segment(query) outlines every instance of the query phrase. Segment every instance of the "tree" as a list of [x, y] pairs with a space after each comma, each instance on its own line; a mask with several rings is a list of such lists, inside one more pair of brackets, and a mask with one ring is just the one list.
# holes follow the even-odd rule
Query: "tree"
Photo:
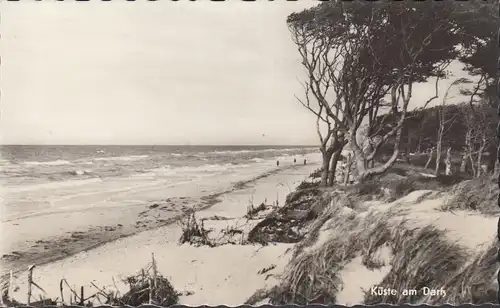
[[[452, 87], [467, 81], [464, 79], [457, 79], [449, 85], [445, 93], [442, 101], [441, 108], [438, 108], [439, 128], [438, 128], [436, 148], [435, 175], [439, 175], [440, 171], [440, 167], [442, 151], [442, 145], [444, 136], [449, 130], [452, 126], [451, 125], [456, 119], [456, 113], [451, 114], [451, 116], [447, 116], [447, 109], [445, 108], [447, 99], [448, 99], [449, 93]], [[449, 148], [447, 159], [449, 159], [451, 148]]]
[[[357, 180], [362, 181], [386, 171], [395, 163], [398, 156], [403, 124], [406, 119], [414, 82], [425, 82], [430, 76], [441, 77], [443, 68], [457, 55], [455, 48], [458, 42], [454, 25], [450, 21], [453, 11], [453, 5], [440, 5], [435, 2], [428, 3], [383, 1], [379, 2], [352, 2], [334, 1], [320, 4], [314, 8], [289, 15], [287, 22], [293, 39], [302, 57], [302, 63], [307, 73], [305, 86], [325, 112], [325, 122], [335, 123], [335, 132], [341, 135], [343, 140], [348, 142], [352, 150], [357, 173]], [[373, 161], [383, 145], [387, 143], [390, 139], [394, 140], [392, 154], [388, 160], [380, 165], [374, 165]], [[369, 146], [364, 148], [358, 138], [358, 133], [364, 125], [366, 133], [361, 139], [368, 140]], [[385, 121], [389, 117], [393, 121]]]
[[498, 15], [498, 4], [485, 1], [472, 0], [465, 2], [455, 2], [456, 7], [454, 18], [455, 24], [461, 37], [461, 46], [459, 50], [459, 58], [461, 62], [465, 64], [465, 70], [471, 75], [476, 77], [477, 81], [473, 89], [463, 90], [462, 93], [470, 96], [469, 105], [474, 113], [474, 105], [491, 92], [497, 79], [497, 69], [498, 65], [497, 60], [494, 56], [497, 49], [497, 32], [500, 25], [500, 19]]
[[[463, 106], [464, 120], [467, 124], [467, 131], [465, 135], [466, 143], [463, 164], [469, 159], [473, 173], [477, 176], [481, 171], [482, 154], [484, 150], [495, 145], [493, 136], [495, 131], [493, 127], [496, 120], [492, 119], [495, 107], [496, 85], [498, 81], [497, 71], [498, 67], [497, 60], [494, 56], [497, 48], [497, 32], [500, 25], [500, 19], [498, 15], [498, 4], [492, 2], [472, 0], [465, 2], [456, 2], [457, 10], [454, 18], [462, 40], [459, 57], [460, 61], [465, 64], [465, 69], [470, 75], [475, 76], [477, 80], [475, 85], [472, 89], [462, 90], [462, 94], [469, 96], [468, 109]], [[473, 159], [474, 154], [478, 156]]]
[[495, 109], [493, 105], [488, 102], [483, 101], [478, 105], [474, 107], [474, 111], [473, 113], [469, 104], [462, 104], [463, 120], [467, 128], [467, 131], [465, 136], [466, 150], [464, 159], [465, 163], [469, 161], [473, 176], [477, 177], [481, 175], [484, 155], [485, 151], [495, 140], [495, 122], [496, 124]]

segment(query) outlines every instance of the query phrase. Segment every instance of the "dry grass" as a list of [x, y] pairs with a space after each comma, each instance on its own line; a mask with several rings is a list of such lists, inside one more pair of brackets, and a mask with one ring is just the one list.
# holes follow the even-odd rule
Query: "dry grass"
[[265, 204], [266, 203], [261, 203], [259, 206], [255, 207], [251, 203], [247, 208], [247, 212], [245, 216], [244, 217], [248, 219], [253, 219], [261, 212], [266, 210], [271, 207]]
[[428, 190], [443, 191], [454, 185], [456, 185], [464, 181], [463, 177], [459, 175], [455, 176], [447, 176], [443, 175], [433, 178], [415, 174], [413, 175], [404, 176], [397, 173], [390, 173], [381, 177], [361, 183], [356, 184], [347, 189], [351, 199], [364, 201], [369, 200], [379, 200], [389, 202], [394, 201], [411, 193], [412, 192], [420, 190]]
[[153, 304], [167, 307], [178, 303], [180, 293], [176, 291], [168, 279], [156, 273], [155, 262], [149, 265], [147, 269], [141, 271], [136, 275], [128, 277], [125, 279], [129, 286], [130, 290], [119, 299], [114, 302], [107, 304], [117, 305], [117, 304], [121, 305], [138, 306], [142, 304]]
[[[297, 247], [293, 258], [281, 279], [281, 283], [267, 295], [272, 304], [335, 304], [337, 295], [343, 286], [341, 271], [350, 261], [359, 256], [363, 257], [362, 263], [369, 269], [390, 265], [392, 269], [379, 285], [399, 290], [406, 289], [420, 289], [424, 286], [437, 289], [445, 284], [446, 280], [455, 275], [463, 267], [468, 258], [465, 249], [454, 243], [449, 242], [444, 231], [437, 230], [433, 225], [412, 230], [406, 220], [390, 220], [398, 215], [400, 209], [395, 208], [386, 212], [369, 211], [363, 217], [352, 211], [346, 211], [344, 206], [347, 201], [343, 198], [334, 198], [330, 208], [324, 212], [310, 230], [309, 234]], [[424, 297], [421, 293], [411, 297], [400, 292], [395, 296], [373, 296], [366, 292], [365, 304], [387, 303], [391, 304], [418, 303]], [[391, 264], [385, 264], [374, 257], [382, 246], [388, 246], [393, 257]], [[316, 238], [320, 229], [328, 233], [329, 237], [325, 242], [317, 244]], [[478, 272], [477, 277], [483, 274]]]
[[[466, 261], [468, 256], [464, 253], [465, 249], [456, 244], [448, 242], [444, 231], [438, 230], [433, 226], [429, 226], [419, 229], [408, 229], [403, 222], [402, 224], [393, 229], [389, 244], [394, 257], [391, 263], [392, 267], [389, 273], [378, 286], [384, 288], [390, 288], [398, 291], [396, 295], [389, 295], [385, 296], [373, 295], [368, 291], [366, 291], [364, 304], [417, 304], [424, 296], [421, 291], [423, 287], [428, 287], [432, 289], [438, 289], [443, 285], [447, 278], [453, 275], [462, 268]], [[417, 290], [417, 294], [405, 294], [402, 290], [412, 290]]]
[[[212, 248], [224, 245], [244, 245], [248, 244], [247, 235], [244, 231], [250, 219], [247, 215], [239, 220], [231, 219], [225, 217], [215, 216], [205, 218], [197, 219], [194, 212], [189, 212], [179, 223], [182, 229], [182, 233], [179, 239], [179, 244], [181, 245], [185, 243], [196, 247], [205, 246], [212, 247]], [[206, 228], [204, 222], [208, 220], [213, 220], [217, 221], [226, 220], [233, 220], [231, 224], [228, 223], [225, 228], [221, 227], [216, 229], [212, 228]], [[259, 212], [262, 209], [259, 209], [255, 214]]]
[[389, 240], [389, 229], [386, 216], [382, 215], [371, 214], [362, 219], [343, 214], [342, 207], [338, 204], [332, 208], [330, 213], [326, 214], [331, 218], [327, 221], [331, 227], [330, 231], [333, 236], [321, 246], [314, 248], [313, 240], [310, 241], [310, 247], [300, 247], [301, 252], [297, 254], [288, 267], [281, 281], [280, 285], [271, 292], [270, 299], [272, 304], [336, 304], [336, 294], [342, 289], [342, 282], [339, 274], [344, 265], [361, 253], [370, 255]]
[[189, 213], [178, 222], [182, 230], [182, 234], [179, 240], [179, 244], [189, 243], [190, 245], [197, 246], [204, 246], [215, 247], [215, 243], [207, 235], [214, 230], [205, 229], [203, 220], [197, 221], [194, 211]]
[[453, 187], [452, 192], [453, 197], [448, 200], [441, 208], [443, 211], [456, 210], [467, 210], [478, 211], [486, 215], [496, 215], [500, 213], [500, 208], [498, 205], [498, 185], [496, 179], [490, 175], [485, 175], [471, 180], [465, 181]]
[[475, 260], [449, 279], [443, 288], [448, 293], [443, 297], [437, 297], [425, 298], [423, 302], [427, 304], [447, 304], [456, 305], [469, 303], [474, 304], [497, 303], [497, 293], [498, 287], [497, 278], [497, 274], [499, 267], [497, 256], [498, 250], [498, 241], [495, 239], [492, 244], [479, 255]]
[[322, 191], [316, 188], [298, 190], [287, 195], [286, 202], [283, 207], [277, 208], [266, 216], [266, 217], [252, 228], [248, 235], [248, 241], [251, 243], [258, 243], [264, 245], [277, 242], [286, 243], [296, 243], [302, 240], [308, 232], [308, 225], [318, 217], [328, 205], [330, 200]]

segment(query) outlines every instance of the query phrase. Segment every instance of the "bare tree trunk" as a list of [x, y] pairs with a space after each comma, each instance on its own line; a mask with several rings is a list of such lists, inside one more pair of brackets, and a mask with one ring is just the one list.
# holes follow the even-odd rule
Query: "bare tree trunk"
[[407, 164], [410, 165], [411, 165], [411, 159], [410, 155], [411, 149], [410, 145], [408, 145], [406, 151], [405, 159]]
[[471, 164], [472, 173], [473, 177], [476, 177], [477, 175], [477, 171], [475, 167], [476, 167], [476, 166], [472, 153], [471, 154], [470, 152], [468, 156]]
[[424, 167], [425, 168], [427, 169], [429, 166], [432, 160], [434, 151], [434, 148], [430, 148], [432, 149], [430, 150], [428, 159]]
[[452, 174], [451, 157], [451, 148], [448, 148], [447, 150], [447, 154], [445, 160], [446, 169], [445, 170], [445, 174], [449, 176], [450, 175]]
[[349, 153], [347, 159], [347, 160], [344, 166], [344, 185], [345, 185], [349, 184], [349, 180], [352, 163], [352, 155], [353, 154]]
[[[368, 165], [364, 155], [358, 146], [353, 146], [354, 154], [354, 159], [356, 163], [357, 172], [358, 172], [357, 178], [359, 182], [363, 182], [377, 175], [382, 174], [392, 167], [396, 162], [400, 152], [399, 149], [401, 141], [402, 128], [405, 118], [403, 114], [394, 130], [395, 136], [393, 152], [391, 156], [388, 161], [381, 165], [377, 167], [368, 169], [367, 167]], [[350, 139], [351, 137], [350, 143], [355, 144], [355, 140], [351, 134]]]
[[485, 140], [481, 140], [483, 141], [480, 148], [479, 149], [477, 155], [477, 166], [476, 168], [477, 172], [476, 177], [479, 177], [482, 173], [483, 169], [482, 162], [482, 158], [486, 145], [484, 141]]
[[330, 163], [332, 156], [333, 152], [326, 150], [322, 150], [322, 162], [321, 181], [321, 186], [325, 187], [328, 186], [328, 182], [330, 167]]
[[439, 131], [438, 138], [436, 148], [436, 153], [435, 168], [434, 172], [436, 176], [439, 175], [440, 171], [441, 160], [442, 150], [442, 132], [443, 130], [441, 126], [439, 129]]
[[465, 173], [466, 169], [467, 158], [468, 158], [466, 153], [464, 152], [462, 155], [461, 161], [460, 170], [461, 173]]
[[332, 186], [335, 184], [336, 180], [336, 174], [339, 158], [340, 160], [342, 149], [341, 149], [339, 150], [338, 150], [333, 154], [332, 159], [330, 166], [330, 172], [328, 182], [328, 186]]
[[471, 164], [472, 174], [475, 178], [476, 174], [476, 172], [475, 163], [473, 157], [473, 153], [472, 134], [472, 127], [469, 123], [468, 128], [468, 130], [465, 137], [466, 151], [467, 152], [466, 157], [470, 162]]
[[423, 135], [420, 135], [418, 141], [416, 151], [419, 155], [421, 152], [422, 136]]

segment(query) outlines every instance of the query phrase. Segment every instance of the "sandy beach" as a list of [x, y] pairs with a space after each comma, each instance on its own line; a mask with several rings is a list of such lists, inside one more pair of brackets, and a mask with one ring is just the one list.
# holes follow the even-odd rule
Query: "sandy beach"
[[[187, 208], [199, 209], [197, 218], [221, 216], [226, 220], [210, 221], [210, 228], [223, 229], [246, 214], [249, 204], [256, 206], [264, 202], [283, 204], [287, 194], [294, 190], [296, 186], [319, 167], [313, 163], [307, 165], [286, 166], [272, 169], [254, 178], [242, 174], [236, 179], [231, 179], [232, 184], [247, 180], [245, 185], [238, 185], [239, 189], [229, 187], [218, 194], [194, 197], [181, 197], [188, 194], [189, 189], [202, 191], [200, 182], [187, 187], [176, 187], [177, 197], [170, 191], [172, 196], [166, 205], [170, 205], [165, 212], [164, 204], [148, 204], [142, 207], [134, 207], [123, 215], [123, 208], [102, 209], [98, 211], [81, 210], [76, 213], [57, 213], [53, 215], [35, 215], [21, 221], [25, 224], [43, 224], [55, 228], [44, 228], [44, 232], [18, 233], [8, 238], [21, 249], [24, 244], [29, 249], [21, 257], [10, 262], [21, 269], [33, 264], [50, 263], [36, 268], [33, 279], [54, 297], [58, 296], [60, 279], [65, 278], [73, 284], [85, 286], [91, 290], [90, 282], [94, 281], [102, 285], [111, 285], [114, 279], [132, 274], [150, 262], [152, 252], [156, 256], [160, 272], [172, 279], [173, 285], [181, 291], [195, 292], [181, 299], [181, 303], [194, 305], [206, 303], [235, 305], [243, 302], [266, 281], [266, 275], [258, 275], [258, 271], [275, 264], [278, 271], [289, 261], [285, 253], [290, 245], [283, 244], [266, 247], [224, 245], [216, 249], [177, 244], [182, 231], [179, 225], [174, 223]], [[223, 284], [239, 291], [229, 298], [225, 295], [215, 296], [213, 291], [225, 289]], [[22, 287], [16, 294], [22, 299], [24, 292]], [[62, 231], [67, 235], [63, 238], [54, 237]], [[75, 223], [65, 219], [70, 216], [74, 217]], [[18, 280], [23, 287], [23, 273]], [[34, 241], [35, 247], [27, 246]], [[87, 231], [76, 231], [88, 227]], [[15, 230], [13, 221], [10, 227]], [[76, 254], [68, 257], [64, 254]], [[219, 268], [220, 262], [225, 266]], [[59, 221], [67, 222], [60, 225]]]

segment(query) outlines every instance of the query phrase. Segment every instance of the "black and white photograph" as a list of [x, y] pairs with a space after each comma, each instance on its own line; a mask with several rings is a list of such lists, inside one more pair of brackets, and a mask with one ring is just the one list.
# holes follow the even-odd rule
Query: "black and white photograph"
[[273, 305], [474, 304], [497, 303], [499, 188], [497, 92], [499, 1], [348, 1], [286, 0], [166, 1], [21, 1], [0, 2], [0, 306], [138, 306], [144, 304], [162, 306]]

